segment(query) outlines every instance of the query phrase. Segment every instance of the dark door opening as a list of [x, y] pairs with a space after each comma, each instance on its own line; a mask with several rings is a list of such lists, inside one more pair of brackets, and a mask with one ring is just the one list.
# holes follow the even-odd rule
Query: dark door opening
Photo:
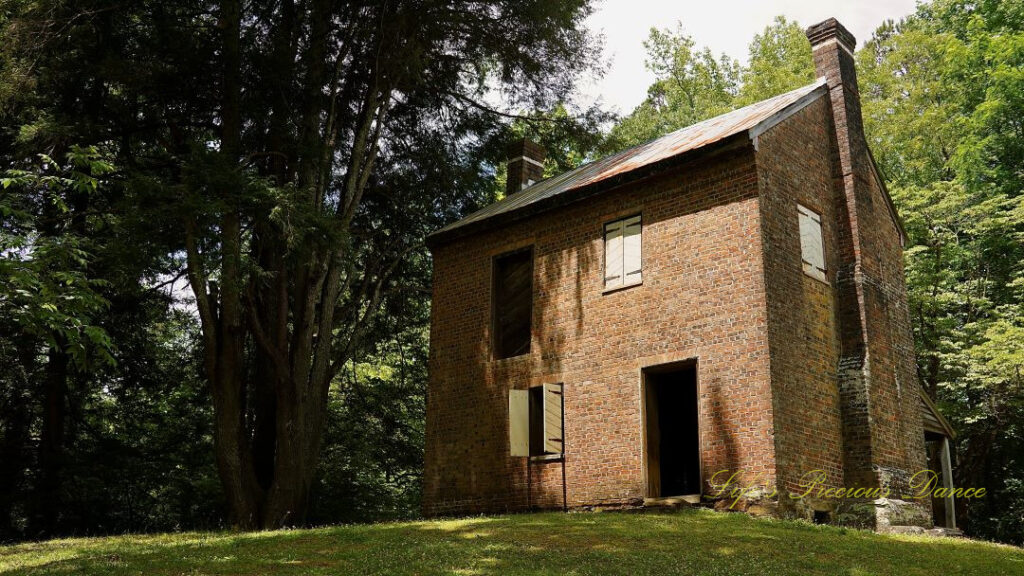
[[701, 484], [697, 380], [696, 364], [686, 366], [645, 371], [645, 400], [648, 471], [648, 497], [679, 496], [701, 494]]

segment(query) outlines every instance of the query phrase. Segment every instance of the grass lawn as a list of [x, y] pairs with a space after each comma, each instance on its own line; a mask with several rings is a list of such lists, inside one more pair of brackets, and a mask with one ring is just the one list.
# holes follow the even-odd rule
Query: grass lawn
[[798, 575], [817, 574], [850, 575], [888, 574], [911, 575], [1024, 575], [1024, 549], [970, 541], [910, 536], [888, 536], [797, 522], [755, 519], [742, 514], [718, 513], [706, 510], [687, 510], [678, 512], [639, 513], [550, 513], [339, 527], [244, 534], [228, 533], [194, 533], [73, 539], [0, 547], [0, 574], [144, 574], [148, 575], [253, 574], [614, 574]]

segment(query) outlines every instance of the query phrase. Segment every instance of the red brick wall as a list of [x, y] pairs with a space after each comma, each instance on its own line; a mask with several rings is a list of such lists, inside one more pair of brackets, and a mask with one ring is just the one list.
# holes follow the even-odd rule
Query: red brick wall
[[[565, 207], [436, 246], [424, 489], [424, 513], [459, 513], [639, 503], [646, 494], [641, 377], [643, 367], [695, 359], [698, 371], [702, 471], [705, 482], [718, 470], [743, 471], [739, 480], [795, 489], [806, 471], [824, 470], [831, 486], [903, 488], [909, 475], [924, 466], [923, 434], [898, 231], [871, 167], [865, 142], [837, 122], [848, 117], [850, 102], [837, 102], [832, 92], [758, 137], [757, 145], [690, 164]], [[491, 360], [491, 268], [493, 256], [528, 245], [535, 246], [532, 353], [498, 361]], [[547, 382], [564, 382], [565, 459], [534, 462], [509, 456], [507, 391]], [[603, 289], [603, 224], [638, 212], [643, 216], [643, 285], [606, 293]], [[801, 264], [797, 201], [822, 214], [828, 283], [804, 275]], [[866, 167], [868, 171], [842, 174], [851, 166]]]
[[[566, 473], [565, 506], [637, 504], [645, 495], [640, 379], [642, 367], [687, 359], [698, 360], [703, 478], [721, 469], [746, 470], [749, 480], [775, 481], [772, 405], [757, 170], [750, 147], [726, 157], [711, 159], [523, 221], [458, 240], [434, 248], [434, 289], [423, 510], [429, 514], [511, 510], [563, 506], [562, 465]], [[499, 253], [533, 243], [535, 256], [533, 343], [530, 355], [497, 361], [490, 359], [490, 260]], [[544, 382], [564, 382], [565, 461], [530, 463], [508, 455], [507, 390]], [[603, 223], [639, 212], [643, 215], [643, 285], [603, 293]]]
[[[776, 433], [775, 438], [779, 488], [802, 493], [801, 478], [815, 470], [825, 471], [828, 486], [843, 487], [842, 421], [837, 376], [839, 357], [838, 326], [834, 285], [838, 260], [833, 159], [831, 141], [833, 131], [828, 97], [823, 97], [758, 137], [758, 159], [769, 325], [769, 341]], [[823, 243], [825, 247], [827, 284], [803, 273], [797, 202], [821, 214]], [[791, 503], [783, 497], [782, 504]]]
[[871, 420], [876, 424], [872, 430], [873, 466], [878, 471], [880, 484], [891, 486], [895, 492], [894, 497], [906, 489], [909, 476], [926, 467], [919, 383], [917, 376], [903, 265], [903, 253], [896, 227], [891, 218], [881, 188], [873, 177], [866, 185], [871, 200], [860, 207], [859, 214], [864, 262], [863, 282], [866, 316], [867, 354], [871, 383]]

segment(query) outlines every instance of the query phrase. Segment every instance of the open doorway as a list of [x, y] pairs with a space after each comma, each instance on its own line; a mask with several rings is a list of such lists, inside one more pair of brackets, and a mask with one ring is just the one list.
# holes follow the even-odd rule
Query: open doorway
[[700, 495], [701, 488], [697, 377], [697, 363], [689, 363], [655, 367], [644, 370], [644, 386], [648, 498], [677, 496]]
[[[925, 442], [928, 468], [937, 476], [937, 487], [943, 488], [948, 491], [952, 489], [952, 474], [950, 460], [948, 438], [942, 435], [925, 430]], [[938, 497], [932, 496], [933, 526], [952, 529], [956, 527], [954, 503], [952, 496]]]

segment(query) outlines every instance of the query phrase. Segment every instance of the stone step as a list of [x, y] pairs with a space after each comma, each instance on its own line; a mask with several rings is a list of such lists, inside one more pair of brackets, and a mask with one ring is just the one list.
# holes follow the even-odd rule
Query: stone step
[[688, 495], [665, 497], [644, 498], [644, 507], [653, 507], [672, 508], [687, 507], [700, 504], [700, 494]]

